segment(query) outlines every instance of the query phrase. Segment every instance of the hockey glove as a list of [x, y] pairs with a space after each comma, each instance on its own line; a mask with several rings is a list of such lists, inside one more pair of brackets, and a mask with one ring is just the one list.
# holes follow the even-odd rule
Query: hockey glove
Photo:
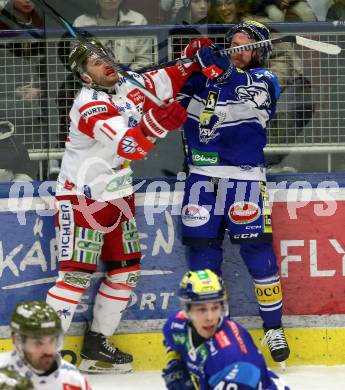
[[227, 55], [219, 53], [207, 47], [201, 49], [197, 52], [196, 56], [200, 65], [202, 68], [202, 73], [207, 77], [214, 80], [217, 83], [225, 81], [230, 75], [233, 69], [233, 65]]
[[[181, 54], [181, 58], [191, 57], [195, 56], [199, 49], [200, 49], [204, 47], [214, 47], [214, 44], [212, 40], [208, 38], [199, 38], [191, 40], [191, 41], [183, 50]], [[199, 71], [200, 69], [199, 61], [195, 60], [193, 62], [184, 64], [185, 68], [189, 68], [189, 66], [192, 71]]]
[[163, 371], [162, 376], [165, 382], [167, 390], [195, 390], [194, 385], [193, 385], [189, 374], [182, 361], [176, 360], [171, 360], [168, 365]]
[[186, 120], [187, 119], [187, 115], [185, 110], [179, 102], [175, 101], [167, 106], [161, 106], [150, 109], [143, 117], [142, 121], [140, 123], [141, 128], [143, 132], [146, 136], [162, 138], [166, 136], [168, 132], [176, 130], [181, 127]]
[[246, 390], [251, 390], [261, 388], [260, 384], [260, 380], [261, 372], [259, 368], [253, 364], [248, 362], [242, 362], [240, 361], [226, 366], [215, 374], [210, 377], [209, 381], [210, 389], [225, 390], [233, 387], [229, 384], [233, 384], [235, 389]]

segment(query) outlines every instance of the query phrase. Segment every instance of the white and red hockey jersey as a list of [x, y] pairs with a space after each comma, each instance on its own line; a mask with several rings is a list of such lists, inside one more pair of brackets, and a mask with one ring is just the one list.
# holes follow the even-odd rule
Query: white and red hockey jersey
[[1, 361], [1, 366], [6, 366], [28, 377], [33, 382], [34, 389], [41, 390], [92, 390], [91, 386], [88, 383], [87, 379], [82, 376], [82, 375], [76, 367], [68, 362], [58, 357], [58, 368], [48, 375], [39, 375], [20, 357], [16, 351], [14, 351]]
[[[103, 201], [124, 197], [133, 193], [132, 182], [132, 172], [129, 166], [129, 160], [141, 160], [155, 145], [143, 133], [139, 124], [144, 113], [154, 106], [153, 102], [148, 99], [144, 94], [124, 77], [120, 77], [119, 81], [115, 84], [113, 93], [96, 90], [84, 86], [76, 97], [70, 113], [70, 129], [56, 190], [56, 195], [73, 194], [84, 195], [94, 200]], [[140, 75], [131, 71], [132, 76], [160, 99], [165, 100], [176, 96], [191, 72], [182, 65], [172, 67]]]

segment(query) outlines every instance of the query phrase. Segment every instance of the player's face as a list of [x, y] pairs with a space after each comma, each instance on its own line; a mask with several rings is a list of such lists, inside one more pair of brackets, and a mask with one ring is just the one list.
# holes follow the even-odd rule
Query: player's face
[[103, 60], [96, 56], [91, 56], [88, 60], [87, 64], [86, 69], [87, 74], [91, 77], [96, 84], [103, 86], [107, 88], [112, 87], [119, 78], [118, 72], [103, 61]]
[[[233, 62], [235, 66], [241, 69], [244, 69], [249, 66], [250, 63], [252, 59], [252, 57], [255, 53], [255, 51], [251, 50], [247, 50], [249, 51], [244, 51], [237, 53], [231, 53], [230, 56], [231, 61]], [[255, 40], [250, 38], [247, 34], [242, 32], [239, 32], [234, 35], [232, 39], [231, 46], [232, 47], [243, 45], [256, 42], [255, 41]]]
[[38, 338], [30, 337], [26, 338], [22, 348], [23, 349], [24, 357], [33, 368], [44, 372], [49, 370], [53, 365], [56, 360], [56, 357], [58, 349], [58, 336], [43, 336]]
[[192, 323], [199, 335], [205, 338], [209, 338], [213, 336], [217, 328], [217, 326], [221, 317], [223, 308], [222, 303], [218, 302], [208, 302], [210, 303], [192, 304], [189, 312]]
[[190, 5], [191, 9], [191, 14], [192, 22], [196, 22], [202, 19], [206, 18], [209, 7], [208, 1], [206, 0], [192, 0]]
[[15, 0], [14, 3], [14, 7], [24, 14], [32, 12], [34, 8], [34, 4], [29, 0]]

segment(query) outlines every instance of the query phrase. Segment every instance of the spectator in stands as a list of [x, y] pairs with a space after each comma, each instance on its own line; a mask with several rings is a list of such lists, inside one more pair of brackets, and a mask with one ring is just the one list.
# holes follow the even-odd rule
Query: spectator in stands
[[0, 182], [25, 181], [32, 181], [32, 168], [30, 158], [27, 149], [19, 139], [14, 134], [14, 127], [12, 123], [8, 121], [2, 121], [0, 124]]
[[160, 0], [160, 7], [163, 12], [165, 12], [167, 17], [165, 18], [168, 20], [175, 20], [178, 10], [183, 7], [183, 0]]
[[[86, 14], [80, 16], [76, 18], [73, 24], [76, 27], [99, 26], [126, 27], [126, 26], [147, 25], [148, 23], [144, 15], [130, 9], [126, 5], [126, 0], [96, 0], [97, 11], [96, 15]], [[104, 46], [111, 49], [114, 54], [117, 61], [134, 69], [139, 68], [152, 63], [154, 59], [152, 54], [153, 50], [153, 44], [152, 39], [135, 37], [131, 39], [127, 37], [122, 39], [104, 39], [100, 40]]]
[[[47, 72], [46, 65], [46, 42], [35, 38], [41, 38], [42, 33], [38, 30], [32, 33], [33, 37], [23, 37], [4, 40], [0, 46], [0, 100], [7, 103], [0, 106], [0, 116], [12, 122], [15, 129], [16, 137], [29, 149], [38, 149], [47, 148], [49, 139], [48, 134]], [[9, 0], [1, 11], [0, 16], [0, 29], [12, 30], [14, 35], [19, 31], [28, 28], [44, 28], [44, 19], [40, 9], [28, 0]]]
[[24, 27], [29, 28], [44, 28], [44, 19], [43, 15], [40, 10], [36, 7], [32, 1], [28, 0], [9, 0], [1, 11], [0, 29], [13, 29], [14, 25], [19, 29]]
[[211, 4], [210, 9], [208, 15], [208, 22], [212, 24], [228, 24], [237, 23], [243, 20], [245, 16], [249, 14], [249, 3], [245, 1], [241, 0], [211, 0]]
[[334, 0], [334, 4], [332, 4], [328, 10], [326, 17], [327, 22], [328, 21], [344, 21], [345, 19], [345, 0]]
[[183, 0], [183, 7], [179, 9], [173, 22], [175, 24], [202, 24], [207, 23], [207, 16], [210, 6], [210, 2], [207, 0]]
[[317, 21], [316, 15], [306, 0], [262, 0], [257, 2], [254, 10], [255, 14], [258, 10], [263, 9], [268, 17], [274, 22], [293, 21]]

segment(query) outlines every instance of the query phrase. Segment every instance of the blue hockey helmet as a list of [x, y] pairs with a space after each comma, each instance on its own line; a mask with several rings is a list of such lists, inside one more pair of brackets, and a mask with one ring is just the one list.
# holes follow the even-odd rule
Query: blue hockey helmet
[[[241, 32], [245, 33], [252, 39], [256, 41], [271, 40], [269, 29], [263, 24], [259, 22], [252, 20], [248, 20], [235, 25], [229, 29], [225, 37], [227, 41], [231, 44], [232, 39], [235, 34]], [[269, 42], [267, 45], [256, 49], [256, 66], [260, 66], [264, 65], [265, 61], [268, 60], [272, 52], [272, 46]]]
[[180, 287], [178, 292], [178, 296], [181, 302], [185, 305], [189, 305], [194, 303], [223, 302], [225, 314], [228, 315], [227, 298], [226, 290], [223, 279], [209, 269], [194, 271], [189, 271], [185, 273], [180, 283]]

